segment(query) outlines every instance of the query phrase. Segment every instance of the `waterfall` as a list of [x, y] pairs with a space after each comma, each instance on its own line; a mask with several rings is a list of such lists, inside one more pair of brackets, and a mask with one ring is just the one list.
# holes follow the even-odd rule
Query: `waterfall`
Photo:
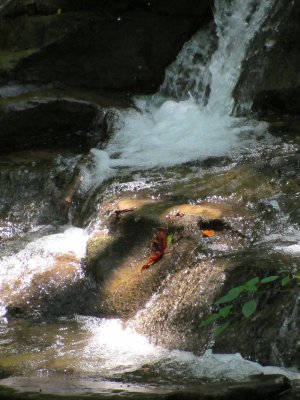
[[211, 23], [199, 31], [185, 44], [175, 60], [165, 71], [165, 79], [158, 92], [158, 97], [165, 97], [180, 100], [188, 100], [191, 96], [200, 106], [204, 107], [207, 103], [210, 90], [211, 76], [211, 72], [209, 66], [213, 52], [217, 49], [217, 40], [213, 23]]
[[[230, 115], [233, 104], [231, 93], [238, 78], [247, 47], [267, 17], [275, 0], [233, 0], [229, 1], [217, 1], [214, 8], [216, 31], [219, 44], [216, 44], [215, 29], [209, 24], [204, 30], [197, 33], [183, 48], [177, 59], [167, 70], [165, 81], [156, 95], [135, 99], [138, 111], [134, 110], [120, 112], [120, 124], [117, 130], [104, 149], [92, 149], [95, 167], [87, 166], [82, 169], [82, 188], [86, 191], [99, 185], [104, 179], [131, 171], [170, 166], [204, 159], [210, 157], [234, 156], [245, 150], [251, 142], [251, 152], [255, 151], [255, 143], [249, 136], [250, 132], [255, 139], [255, 134], [265, 132], [267, 124], [235, 118]], [[52, 265], [56, 254], [49, 252], [48, 259], [44, 264], [39, 258], [35, 261], [36, 252], [42, 247], [40, 241], [32, 247], [31, 245], [18, 256], [3, 260], [1, 264], [16, 265], [19, 277], [28, 259], [32, 259], [28, 265], [30, 273], [40, 265]], [[166, 95], [179, 96], [182, 100], [166, 98]], [[0, 276], [3, 285], [5, 279], [5, 273]], [[70, 246], [69, 252], [75, 252], [74, 248]]]
[[210, 69], [212, 77], [211, 86], [211, 92], [208, 105], [208, 109], [224, 114], [231, 114], [234, 104], [232, 93], [241, 71], [241, 64], [244, 59], [247, 48], [251, 41], [259, 30], [262, 24], [272, 10], [274, 4], [274, 0], [263, 0], [259, 1], [255, 0], [248, 1], [238, 0], [231, 0], [230, 2], [215, 1], [215, 18], [217, 29], [217, 34], [219, 39], [218, 48], [211, 59]]
[[[205, 27], [204, 31], [198, 32], [183, 48], [176, 61], [167, 69], [165, 81], [156, 95], [145, 98], [136, 98], [136, 104], [140, 111], [129, 111], [120, 115], [120, 125], [104, 150], [92, 150], [95, 157], [97, 183], [121, 170], [161, 167], [226, 155], [234, 156], [250, 147], [255, 150], [255, 135], [266, 131], [266, 123], [235, 118], [230, 115], [234, 104], [232, 92], [239, 77], [241, 67], [247, 48], [272, 9], [274, 0], [255, 1], [234, 0], [230, 1], [216, 2], [214, 11], [218, 46], [215, 45], [214, 32], [211, 26]], [[172, 95], [180, 98], [171, 99]]]
[[[85, 166], [81, 166], [81, 183], [69, 208], [69, 217], [79, 211], [81, 228], [63, 224], [59, 220], [42, 232], [33, 223], [30, 240], [0, 259], [0, 346], [7, 341], [10, 346], [6, 354], [10, 372], [16, 364], [24, 376], [18, 378], [27, 380], [26, 374], [42, 379], [55, 376], [69, 383], [73, 378], [71, 390], [82, 390], [79, 377], [85, 392], [104, 391], [103, 386], [112, 382], [134, 382], [141, 387], [182, 382], [199, 383], [203, 377], [213, 380], [242, 379], [250, 374], [283, 373], [280, 369], [270, 369], [244, 359], [238, 354], [213, 354], [209, 350], [201, 357], [188, 352], [159, 347], [134, 330], [137, 314], [125, 322], [115, 318], [99, 318], [106, 314], [97, 301], [88, 304], [86, 300], [98, 295], [95, 281], [87, 275], [90, 252], [95, 249], [95, 259], [113, 259], [107, 268], [117, 273], [128, 263], [136, 275], [130, 272], [127, 279], [134, 284], [142, 282], [138, 294], [143, 293], [146, 284], [154, 294], [144, 308], [148, 317], [162, 290], [170, 302], [170, 309], [175, 311], [185, 290], [178, 291], [176, 284], [173, 293], [168, 286], [172, 278], [179, 280], [177, 271], [187, 274], [182, 282], [193, 287], [196, 293], [192, 303], [185, 302], [188, 319], [194, 306], [200, 321], [203, 316], [197, 309], [199, 296], [196, 290], [203, 282], [189, 274], [189, 268], [204, 276], [202, 260], [210, 259], [206, 275], [216, 282], [215, 276], [222, 275], [221, 286], [225, 278], [225, 270], [213, 265], [214, 260], [229, 261], [244, 257], [249, 241], [254, 248], [256, 239], [263, 236], [260, 230], [263, 223], [269, 231], [274, 219], [274, 230], [278, 229], [279, 200], [274, 202], [271, 197], [280, 196], [280, 190], [285, 184], [292, 193], [293, 175], [288, 180], [277, 183], [271, 173], [264, 176], [262, 163], [253, 173], [250, 165], [256, 150], [260, 151], [267, 137], [267, 124], [247, 118], [238, 118], [233, 115], [234, 102], [232, 93], [238, 81], [248, 49], [270, 14], [277, 0], [215, 0], [214, 15], [215, 21], [198, 32], [185, 45], [175, 61], [167, 68], [165, 80], [155, 95], [134, 98], [136, 108], [119, 111], [114, 133], [107, 143], [101, 149], [93, 148]], [[180, 226], [179, 239], [170, 245], [170, 256], [177, 257], [166, 278], [159, 274], [157, 286], [153, 287], [142, 275], [138, 264], [145, 254], [130, 255], [131, 246], [139, 251], [139, 240], [127, 233], [137, 221], [147, 224], [151, 217], [140, 214], [129, 214], [129, 227], [124, 227], [116, 212], [116, 199], [125, 193], [145, 205], [151, 196], [151, 206], [160, 203], [159, 219], [169, 228], [174, 221], [176, 237], [177, 222], [161, 216], [170, 202], [176, 208], [181, 200], [191, 206], [202, 202], [215, 205], [217, 224], [223, 216], [221, 207], [225, 203], [224, 230], [204, 239], [197, 224], [194, 246], [199, 245], [199, 251], [191, 251], [192, 267], [182, 257], [186, 240], [184, 225]], [[269, 232], [270, 246], [262, 249], [298, 254], [299, 229], [284, 231], [289, 244], [282, 247], [282, 236], [275, 236], [273, 231]], [[32, 317], [31, 310], [46, 311], [32, 315], [38, 317], [32, 327], [29, 321], [19, 327], [17, 317], [10, 328], [5, 327], [5, 316], [16, 317], [19, 303], [25, 310], [24, 316]], [[70, 158], [61, 172], [73, 170], [80, 155]], [[100, 249], [102, 236], [114, 245], [105, 253]], [[113, 288], [124, 304], [126, 298], [117, 291], [125, 284], [122, 280]], [[182, 331], [174, 318], [175, 331], [185, 334], [189, 331], [182, 321]], [[127, 241], [124, 253], [119, 257], [123, 235]], [[114, 252], [125, 264], [114, 265]], [[13, 85], [1, 89], [8, 93], [16, 93]], [[49, 175], [58, 176], [56, 168], [49, 165]], [[118, 210], [131, 212], [136, 209], [130, 205]], [[13, 324], [17, 325], [17, 335], [12, 340]], [[16, 234], [10, 234], [9, 239], [22, 241]], [[140, 188], [146, 189], [139, 199], [136, 195]], [[174, 218], [187, 216], [185, 212], [174, 214]], [[204, 337], [196, 319], [194, 327]], [[147, 237], [141, 251], [146, 253]], [[299, 374], [291, 372], [289, 376], [299, 378]], [[10, 304], [17, 307], [6, 313]], [[158, 319], [158, 324], [165, 325], [163, 319]], [[165, 305], [158, 302], [160, 312]], [[0, 7], [9, 3], [0, 0]], [[212, 164], [203, 161], [211, 157]], [[185, 348], [176, 342], [174, 347]], [[64, 157], [60, 154], [59, 167]], [[271, 201], [263, 203], [269, 195]], [[278, 147], [276, 157], [281, 157]], [[168, 262], [164, 254], [162, 262]], [[287, 217], [285, 225], [291, 224]], [[211, 275], [215, 267], [216, 275]], [[43, 387], [40, 382], [35, 387]], [[256, 192], [259, 185], [261, 192]]]
[[198, 103], [200, 107], [222, 115], [227, 115], [232, 112], [234, 104], [232, 93], [241, 72], [242, 63], [245, 57], [247, 49], [274, 7], [275, 0], [264, 0], [259, 2], [255, 0], [248, 1], [236, 0], [226, 1], [216, 1], [214, 7], [214, 13], [215, 27], [211, 24], [203, 28], [192, 37], [183, 47], [177, 58], [166, 70], [165, 79], [159, 90], [159, 95], [173, 98], [179, 100], [187, 100], [190, 96]]

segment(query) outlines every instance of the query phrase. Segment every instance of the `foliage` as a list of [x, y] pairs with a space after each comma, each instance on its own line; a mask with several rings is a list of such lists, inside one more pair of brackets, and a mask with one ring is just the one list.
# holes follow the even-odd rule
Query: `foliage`
[[[254, 295], [259, 291], [262, 291], [263, 287], [268, 284], [280, 281], [281, 287], [284, 287], [290, 283], [292, 279], [300, 279], [300, 275], [296, 275], [292, 277], [289, 274], [285, 275], [289, 270], [280, 270], [277, 275], [272, 275], [262, 278], [256, 277], [249, 280], [243, 284], [232, 288], [223, 296], [216, 300], [214, 304], [219, 307], [218, 312], [213, 313], [200, 324], [203, 327], [210, 325], [216, 322], [220, 324], [215, 328], [214, 333], [215, 338], [227, 329], [230, 324], [230, 320], [233, 316], [234, 306], [234, 301], [241, 296], [244, 300], [245, 296], [248, 299], [242, 304], [241, 311], [243, 317], [248, 318], [254, 314], [257, 309], [258, 303], [257, 296]], [[229, 306], [225, 304], [229, 302]]]

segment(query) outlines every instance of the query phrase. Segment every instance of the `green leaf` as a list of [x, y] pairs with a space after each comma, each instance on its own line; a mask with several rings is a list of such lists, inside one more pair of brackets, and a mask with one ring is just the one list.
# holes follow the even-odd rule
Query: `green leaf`
[[261, 283], [265, 284], [263, 283], [269, 283], [274, 281], [278, 279], [280, 277], [278, 276], [269, 276], [267, 277], [262, 279], [261, 282]]
[[257, 277], [254, 278], [246, 282], [246, 286], [254, 286], [259, 282], [259, 278]]
[[291, 280], [289, 276], [284, 277], [281, 281], [281, 285], [283, 286], [286, 286]]
[[244, 315], [244, 316], [248, 318], [250, 316], [256, 311], [257, 306], [257, 302], [253, 299], [251, 300], [250, 300], [245, 303], [244, 304], [242, 308], [242, 312]]
[[233, 288], [224, 296], [218, 299], [215, 303], [217, 305], [232, 301], [232, 300], [236, 299], [239, 295], [239, 294], [245, 290], [245, 286], [243, 284], [242, 286], [238, 286]]
[[300, 275], [294, 275], [293, 278], [300, 279]]
[[259, 278], [257, 277], [254, 278], [246, 282], [245, 287], [246, 285], [246, 290], [253, 292], [256, 292], [258, 290], [257, 283], [259, 283]]
[[223, 317], [227, 317], [229, 314], [233, 306], [232, 305], [224, 307], [219, 310], [219, 314]]
[[213, 314], [205, 320], [203, 321], [202, 322], [200, 326], [203, 327], [207, 326], [211, 324], [215, 321], [221, 317], [222, 316], [218, 313], [215, 313]]
[[218, 336], [219, 335], [227, 329], [230, 323], [228, 322], [225, 323], [217, 327], [214, 332], [214, 337]]
[[173, 241], [173, 235], [174, 237], [173, 233], [170, 233], [167, 237], [167, 245], [170, 245]]

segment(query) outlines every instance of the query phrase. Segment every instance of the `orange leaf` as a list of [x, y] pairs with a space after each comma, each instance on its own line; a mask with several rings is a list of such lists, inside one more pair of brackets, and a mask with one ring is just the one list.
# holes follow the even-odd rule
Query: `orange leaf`
[[214, 236], [216, 233], [216, 231], [215, 230], [211, 230], [207, 229], [208, 230], [202, 230], [202, 234], [206, 237]]
[[149, 266], [155, 263], [162, 258], [167, 247], [167, 233], [165, 229], [161, 228], [160, 228], [152, 243], [152, 254], [146, 263], [142, 266], [141, 271], [145, 269], [151, 267]]

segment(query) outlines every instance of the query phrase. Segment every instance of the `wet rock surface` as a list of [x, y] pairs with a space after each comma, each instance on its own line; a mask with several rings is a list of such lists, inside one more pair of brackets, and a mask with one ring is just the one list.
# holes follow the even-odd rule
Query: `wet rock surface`
[[[142, 394], [142, 398], [148, 400], [153, 400], [157, 399], [166, 400], [238, 400], [271, 400], [283, 396], [284, 399], [292, 399], [289, 394], [291, 389], [291, 383], [284, 375], [252, 375], [248, 380], [237, 382], [226, 382], [211, 384], [196, 385], [188, 386], [179, 391], [167, 390], [167, 395], [165, 388], [148, 389], [148, 392]], [[48, 399], [50, 394], [41, 389], [39, 394], [31, 392], [25, 388], [17, 389], [11, 389], [5, 385], [14, 383], [14, 378], [3, 379], [3, 384], [0, 388], [0, 399], [26, 399], [33, 396], [37, 399]], [[95, 393], [90, 395], [93, 399], [101, 399], [105, 398], [113, 400], [118, 398], [121, 393], [124, 398], [137, 399], [141, 399], [141, 394], [134, 390], [129, 383], [126, 388], [120, 386], [117, 394], [109, 391], [104, 395]], [[28, 378], [28, 386], [40, 385], [38, 380]], [[80, 400], [86, 398], [86, 395], [81, 395], [80, 393], [76, 393], [76, 399]], [[22, 386], [22, 377], [19, 381], [15, 378], [15, 387]], [[58, 398], [65, 399], [70, 399], [70, 395], [60, 394]]]
[[[253, 316], [245, 318], [241, 312], [243, 304], [252, 296], [241, 296], [233, 303], [236, 311], [236, 315], [230, 320], [230, 324], [226, 330], [216, 338], [213, 346], [214, 352], [229, 353], [239, 352], [244, 357], [253, 361], [257, 360], [264, 365], [283, 365], [294, 368], [299, 368], [299, 346], [298, 339], [299, 309], [297, 300], [299, 292], [299, 285], [296, 279], [285, 287], [281, 286], [281, 280], [288, 272], [292, 274], [293, 268], [297, 268], [295, 258], [287, 255], [280, 258], [275, 256], [260, 256], [259, 251], [251, 256], [245, 256], [243, 262], [228, 270], [222, 295], [228, 290], [256, 277], [279, 276], [278, 282], [268, 284], [268, 288], [262, 285], [253, 297], [258, 304], [258, 308]], [[287, 266], [291, 271], [281, 272]], [[230, 282], [230, 287], [225, 283]]]
[[280, 395], [287, 393], [291, 389], [291, 385], [289, 381], [286, 377], [278, 375], [261, 376], [252, 376], [252, 379], [244, 382], [228, 383], [223, 383], [211, 385], [204, 385], [199, 387], [199, 388], [172, 394], [167, 396], [166, 399], [171, 400], [216, 400], [220, 399], [237, 400], [243, 399], [244, 400], [260, 400], [277, 398]]
[[59, 1], [21, 1], [13, 0], [1, 9], [1, 47], [0, 66], [2, 79], [13, 79], [30, 82], [58, 82], [77, 87], [85, 87], [110, 91], [137, 93], [145, 93], [154, 92], [163, 79], [165, 67], [175, 58], [182, 45], [199, 27], [202, 21], [206, 19], [210, 9], [210, 1], [204, 0], [197, 3], [178, 1], [170, 7], [168, 2], [118, 0], [113, 3], [102, 1], [77, 2]]
[[112, 98], [94, 95], [80, 91], [75, 92], [60, 90], [53, 90], [45, 88], [44, 91], [37, 90], [14, 96], [0, 97], [0, 152], [4, 154], [20, 150], [53, 149], [67, 149], [82, 153], [102, 143], [107, 139], [109, 134], [108, 117], [116, 108], [129, 107], [130, 102], [124, 99]]
[[[288, 5], [279, 0], [274, 3], [271, 19], [264, 24], [264, 28], [250, 46], [243, 67], [241, 75], [234, 91], [234, 98], [239, 99], [238, 103], [242, 105], [248, 95], [253, 103], [253, 111], [261, 115], [276, 114], [299, 114], [298, 102], [300, 90], [299, 72], [300, 58], [299, 35], [300, 31], [299, 18], [300, 7], [297, 1]], [[236, 110], [243, 113], [243, 106], [237, 106]], [[280, 22], [278, 17], [280, 14]]]
[[[195, 260], [208, 239], [202, 234], [203, 230], [214, 228], [220, 242], [228, 234], [233, 242], [241, 240], [234, 232], [228, 233], [229, 226], [226, 222], [225, 216], [234, 215], [234, 210], [226, 204], [173, 204], [167, 201], [140, 200], [121, 198], [119, 201], [102, 206], [102, 218], [108, 210], [107, 229], [91, 237], [87, 245], [87, 257], [85, 261], [87, 271], [94, 276], [99, 285], [99, 296], [96, 308], [98, 314], [112, 317], [117, 316], [127, 319], [132, 316], [156, 293], [151, 309], [142, 311], [135, 319], [134, 324], [139, 331], [151, 338], [153, 342], [169, 347], [196, 351], [203, 347], [208, 338], [198, 328], [203, 313], [207, 313], [208, 302], [212, 301], [222, 282], [222, 272], [226, 266], [217, 263], [203, 262]], [[147, 268], [142, 268], [152, 255], [151, 244], [160, 228], [165, 230], [169, 243], [161, 258]], [[119, 214], [120, 210], [125, 210], [124, 214]], [[196, 282], [192, 286], [189, 282]]]

